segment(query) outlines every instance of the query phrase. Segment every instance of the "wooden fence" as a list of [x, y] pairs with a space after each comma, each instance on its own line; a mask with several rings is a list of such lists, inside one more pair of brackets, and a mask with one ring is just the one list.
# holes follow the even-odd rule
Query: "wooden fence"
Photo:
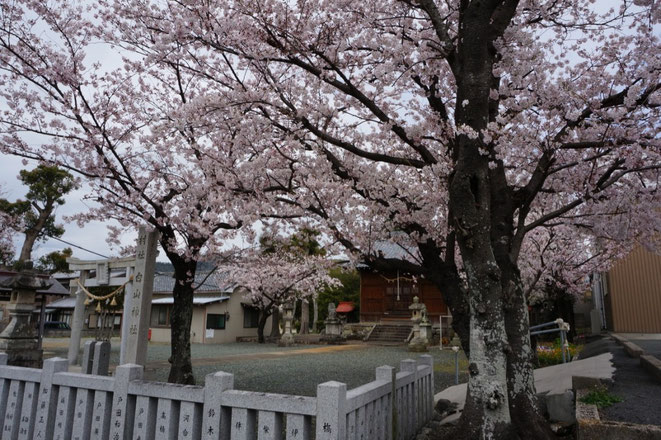
[[45, 360], [43, 370], [6, 366], [6, 355], [0, 353], [0, 414], [2, 422], [1, 440], [31, 439], [78, 440], [95, 439], [114, 440], [132, 439], [137, 440], [193, 439], [218, 440], [310, 440], [409, 440], [414, 438], [418, 430], [431, 419], [433, 408], [433, 367], [431, 355], [422, 355], [418, 361], [405, 360], [400, 363], [400, 372], [389, 366], [377, 367], [375, 381], [350, 390], [343, 383], [331, 381], [318, 385], [316, 397], [309, 397], [233, 390], [233, 374], [218, 372], [207, 376], [204, 387], [142, 381], [142, 366], [130, 364], [118, 366], [113, 377], [68, 372], [67, 359], [56, 358]]

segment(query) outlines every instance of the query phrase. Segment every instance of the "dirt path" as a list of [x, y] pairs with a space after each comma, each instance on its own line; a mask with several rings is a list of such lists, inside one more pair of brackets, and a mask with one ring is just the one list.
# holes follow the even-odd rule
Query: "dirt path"
[[[367, 345], [361, 344], [351, 344], [349, 345], [338, 345], [305, 349], [284, 351], [277, 351], [257, 353], [236, 354], [209, 358], [196, 358], [192, 360], [193, 366], [212, 365], [223, 363], [248, 360], [269, 359], [275, 359], [297, 355], [314, 354], [320, 354], [344, 351], [365, 349]], [[146, 369], [155, 369], [171, 366], [166, 359], [165, 361], [155, 361], [146, 363]]]

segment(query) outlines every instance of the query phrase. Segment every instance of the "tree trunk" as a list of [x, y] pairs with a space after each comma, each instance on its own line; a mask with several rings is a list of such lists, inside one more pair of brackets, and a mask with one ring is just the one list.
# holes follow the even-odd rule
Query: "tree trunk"
[[25, 240], [21, 249], [21, 250], [18, 262], [25, 262], [31, 260], [31, 255], [34, 244], [38, 237], [39, 232], [32, 229], [25, 232]]
[[510, 412], [514, 424], [518, 433], [521, 438], [550, 439], [555, 437], [542, 413], [536, 394], [534, 379], [534, 364], [535, 348], [531, 344], [529, 329], [528, 308], [520, 281], [515, 277], [518, 282], [512, 282], [505, 307], [505, 320], [510, 348], [507, 352], [508, 367], [507, 372]]
[[271, 312], [263, 311], [265, 310], [260, 310], [259, 312], [258, 323], [258, 343], [265, 343], [264, 329], [269, 316], [271, 315]]
[[307, 299], [303, 299], [301, 303], [301, 317], [300, 334], [309, 334], [309, 302]]
[[317, 333], [318, 331], [318, 318], [319, 316], [318, 299], [316, 294], [313, 298], [313, 315], [312, 332]]
[[270, 337], [273, 338], [278, 339], [280, 336], [280, 311], [278, 307], [275, 307], [272, 314], [272, 323]]
[[48, 219], [54, 210], [53, 202], [47, 202], [43, 208], [39, 210], [39, 216], [34, 226], [25, 231], [25, 240], [22, 246], [18, 262], [23, 262], [30, 261], [33, 248], [36, 241], [39, 237], [39, 235], [44, 228]]
[[172, 308], [170, 324], [171, 330], [171, 356], [169, 360], [171, 364], [168, 381], [174, 383], [191, 385], [195, 383], [192, 366], [190, 336], [191, 338], [191, 326], [193, 311], [193, 283], [197, 266], [197, 262], [193, 260], [186, 261], [177, 255], [170, 258], [175, 270], [175, 282], [173, 290], [174, 303]]

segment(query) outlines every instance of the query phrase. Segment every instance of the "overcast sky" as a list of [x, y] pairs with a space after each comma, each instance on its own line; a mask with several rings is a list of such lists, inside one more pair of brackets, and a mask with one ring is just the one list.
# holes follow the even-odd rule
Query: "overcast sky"
[[[106, 225], [113, 221], [103, 222], [95, 221], [87, 224], [81, 228], [75, 222], [69, 223], [64, 222], [63, 217], [86, 211], [90, 202], [83, 200], [87, 189], [83, 187], [70, 193], [65, 197], [66, 203], [57, 209], [56, 214], [58, 223], [63, 223], [66, 231], [61, 239], [106, 256], [117, 255], [119, 249], [111, 249], [105, 240], [107, 235]], [[3, 193], [0, 197], [13, 201], [19, 198], [23, 198], [27, 192], [27, 187], [23, 185], [17, 177], [21, 169], [32, 169], [36, 166], [36, 162], [31, 162], [24, 166], [21, 158], [0, 154], [0, 187]], [[74, 256], [83, 259], [98, 259], [98, 256], [49, 238], [46, 242], [38, 242], [33, 251], [34, 260], [50, 252], [68, 247], [72, 247]], [[16, 252], [18, 253], [23, 242], [22, 234], [17, 234], [15, 241]], [[122, 245], [130, 245], [135, 238], [127, 235], [123, 240]], [[163, 256], [159, 260], [165, 261]]]

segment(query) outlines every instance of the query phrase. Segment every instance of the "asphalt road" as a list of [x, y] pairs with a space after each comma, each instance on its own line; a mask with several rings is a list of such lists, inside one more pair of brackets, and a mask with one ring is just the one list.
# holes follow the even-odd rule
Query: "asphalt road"
[[[585, 345], [586, 354], [606, 350], [613, 354], [613, 363], [616, 369], [614, 376], [614, 383], [609, 392], [622, 398], [622, 402], [613, 404], [610, 408], [600, 409], [600, 414], [603, 419], [630, 423], [642, 424], [661, 425], [661, 384], [655, 380], [652, 376], [640, 367], [639, 359], [629, 357], [621, 346], [610, 338], [604, 338]], [[661, 341], [653, 341], [649, 345], [652, 350], [657, 350], [658, 355], [661, 350]], [[638, 339], [635, 343], [647, 350], [646, 346]]]

